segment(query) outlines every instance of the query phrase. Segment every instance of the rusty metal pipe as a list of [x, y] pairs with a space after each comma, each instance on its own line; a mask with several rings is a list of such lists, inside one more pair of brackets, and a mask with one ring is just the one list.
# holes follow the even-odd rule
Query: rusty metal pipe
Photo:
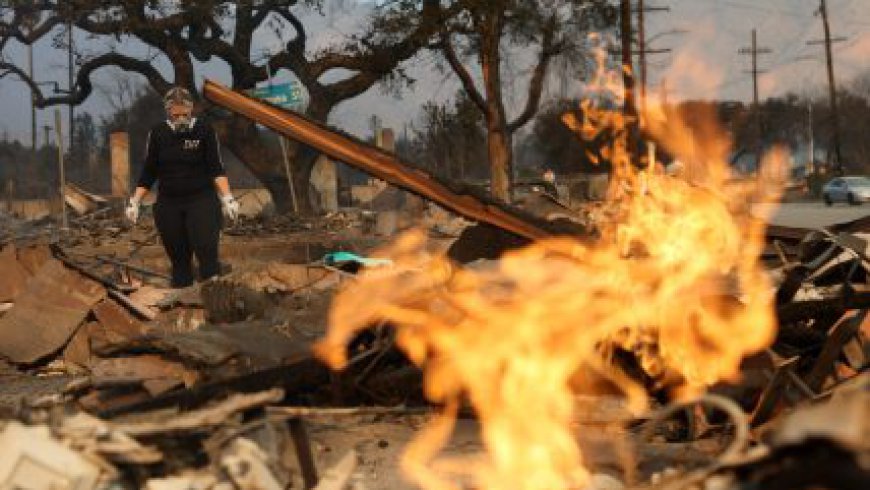
[[430, 200], [456, 213], [474, 221], [484, 222], [531, 240], [542, 239], [553, 235], [554, 233], [496, 204], [488, 203], [472, 195], [456, 193], [424, 172], [410, 167], [402, 163], [393, 155], [321, 126], [291, 111], [286, 111], [239, 93], [212, 81], [206, 80], [204, 88], [204, 96], [212, 102], [274, 130], [288, 137], [312, 147], [334, 159], [353, 166], [387, 182]]

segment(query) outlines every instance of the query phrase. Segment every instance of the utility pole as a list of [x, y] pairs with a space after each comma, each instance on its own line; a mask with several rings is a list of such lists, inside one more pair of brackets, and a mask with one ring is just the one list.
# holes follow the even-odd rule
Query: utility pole
[[624, 115], [632, 117], [635, 115], [636, 111], [634, 92], [635, 83], [633, 69], [632, 30], [632, 11], [631, 0], [621, 0], [621, 6], [620, 11], [621, 19], [621, 43], [622, 67], [624, 87]]
[[753, 82], [753, 105], [758, 106], [759, 100], [758, 75], [766, 72], [758, 69], [758, 55], [763, 54], [769, 54], [773, 51], [768, 48], [759, 48], [757, 44], [757, 33], [756, 29], [752, 29], [751, 47], [747, 48], [742, 48], [737, 52], [740, 54], [747, 55], [751, 55], [752, 70], [748, 72], [752, 74]]
[[632, 33], [632, 9], [631, 0], [621, 0], [620, 10], [621, 32], [621, 53], [624, 89], [623, 87], [624, 103], [623, 112], [625, 120], [625, 139], [626, 151], [632, 163], [636, 162], [637, 142], [636, 138], [637, 134], [636, 129], [638, 125], [637, 109], [635, 97], [635, 82], [633, 66]]
[[[840, 123], [833, 62], [832, 47], [832, 43], [842, 42], [847, 39], [843, 37], [832, 38], [830, 27], [826, 0], [821, 0], [821, 4], [816, 14], [822, 17], [825, 40], [811, 41], [806, 44], [811, 45], [825, 44], [825, 49], [830, 101], [833, 129], [833, 142], [834, 170], [839, 174], [844, 174], [841, 146]], [[829, 148], [828, 153], [830, 162], [831, 151]]]
[[59, 191], [61, 203], [62, 221], [62, 230], [68, 230], [68, 220], [67, 209], [65, 199], [65, 186], [66, 182], [64, 157], [62, 121], [61, 111], [58, 107], [55, 112], [56, 139], [57, 143], [58, 157], [59, 185]]
[[752, 108], [755, 113], [755, 140], [757, 165], [760, 165], [761, 155], [761, 146], [763, 127], [763, 121], [760, 106], [758, 80], [758, 75], [766, 71], [760, 70], [758, 66], [758, 56], [761, 54], [768, 54], [773, 51], [768, 48], [759, 48], [757, 42], [757, 30], [752, 29], [751, 47], [747, 48], [741, 48], [737, 53], [751, 56], [752, 68], [750, 72], [753, 80], [753, 97]]
[[670, 7], [654, 7], [645, 5], [645, 0], [638, 0], [637, 10], [638, 22], [638, 50], [640, 70], [640, 102], [643, 113], [646, 109], [647, 93], [648, 84], [647, 57], [648, 54], [654, 54], [669, 53], [671, 49], [647, 49], [647, 44], [645, 20], [645, 14], [648, 12], [659, 12], [670, 11]]
[[52, 127], [47, 124], [43, 126], [44, 134], [44, 143], [47, 148], [51, 145], [50, 134]]
[[[31, 90], [31, 127], [32, 149], [34, 152], [37, 148], [37, 115], [35, 103], [35, 95]], [[30, 79], [34, 81], [34, 59], [33, 46], [32, 43], [28, 45], [28, 74]]]
[[813, 111], [812, 100], [808, 100], [807, 104], [808, 112], [808, 149], [809, 157], [808, 164], [810, 173], [815, 173], [815, 151], [813, 121]]

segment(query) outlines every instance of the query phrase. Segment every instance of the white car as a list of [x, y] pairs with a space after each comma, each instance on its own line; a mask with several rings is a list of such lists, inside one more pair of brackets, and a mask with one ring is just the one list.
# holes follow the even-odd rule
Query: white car
[[836, 202], [843, 202], [856, 205], [870, 200], [870, 178], [863, 176], [845, 176], [832, 179], [823, 188], [823, 200], [829, 206]]

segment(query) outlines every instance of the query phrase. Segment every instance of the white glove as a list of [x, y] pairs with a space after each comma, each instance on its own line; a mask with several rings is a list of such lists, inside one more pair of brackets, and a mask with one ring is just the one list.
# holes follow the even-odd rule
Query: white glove
[[240, 204], [231, 194], [227, 194], [220, 197], [224, 216], [233, 221], [237, 220], [240, 214]]
[[125, 214], [128, 220], [135, 224], [137, 223], [139, 217], [140, 211], [140, 201], [132, 196], [128, 201], [125, 210]]

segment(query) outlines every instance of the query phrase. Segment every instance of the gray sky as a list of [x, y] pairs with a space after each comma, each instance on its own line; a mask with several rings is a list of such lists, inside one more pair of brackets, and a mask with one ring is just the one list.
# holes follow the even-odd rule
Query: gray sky
[[[750, 76], [743, 72], [750, 67], [749, 57], [737, 54], [738, 49], [750, 44], [751, 29], [758, 29], [759, 46], [772, 48], [773, 52], [760, 58], [760, 67], [767, 70], [760, 83], [761, 98], [780, 95], [790, 91], [802, 92], [820, 90], [826, 82], [822, 46], [806, 46], [806, 41], [823, 38], [821, 19], [813, 14], [818, 7], [818, 0], [646, 0], [649, 5], [670, 5], [671, 12], [648, 14], [648, 37], [674, 30], [687, 31], [682, 34], [661, 36], [652, 44], [653, 48], [673, 48], [673, 54], [650, 56], [650, 91], [656, 91], [662, 79], [666, 79], [671, 97], [749, 99], [752, 89]], [[372, 114], [377, 114], [386, 125], [399, 129], [416, 118], [423, 103], [430, 100], [445, 101], [460, 87], [452, 76], [438, 72], [433, 56], [427, 54], [409, 62], [410, 72], [419, 81], [413, 88], [404, 90], [398, 98], [375, 87], [363, 96], [339, 106], [333, 113], [330, 122], [359, 135], [367, 134]], [[870, 69], [870, 0], [828, 0], [833, 34], [849, 38], [835, 47], [835, 61], [838, 83], [845, 84], [858, 75]], [[29, 97], [24, 84], [9, 78], [0, 81], [0, 132], [21, 140], [29, 140]], [[353, 32], [363, 21], [351, 0], [342, 0], [349, 7], [333, 9], [327, 17], [315, 19], [311, 30], [317, 43], [326, 43]], [[39, 80], [66, 80], [66, 54], [52, 48], [47, 40], [36, 46], [36, 68]], [[97, 91], [79, 109], [99, 115], [108, 112], [105, 96]], [[222, 63], [214, 62], [199, 67], [198, 73], [228, 83], [228, 71]], [[118, 48], [124, 52], [144, 56], [148, 53], [140, 46], [128, 43]], [[521, 103], [525, 80], [521, 77], [510, 85], [517, 92], [516, 103]], [[114, 70], [98, 71], [97, 84], [104, 84], [111, 80]], [[79, 34], [77, 43], [93, 50], [103, 48]], [[13, 59], [24, 61], [24, 49], [15, 46], [8, 54]], [[264, 32], [257, 40], [265, 48], [276, 41]], [[40, 126], [54, 116], [51, 109], [40, 113]], [[516, 66], [522, 73], [526, 65], [520, 60]], [[568, 91], [579, 92], [579, 84], [574, 84]], [[551, 79], [551, 94], [555, 93], [556, 81]], [[815, 59], [797, 60], [808, 55]]]

